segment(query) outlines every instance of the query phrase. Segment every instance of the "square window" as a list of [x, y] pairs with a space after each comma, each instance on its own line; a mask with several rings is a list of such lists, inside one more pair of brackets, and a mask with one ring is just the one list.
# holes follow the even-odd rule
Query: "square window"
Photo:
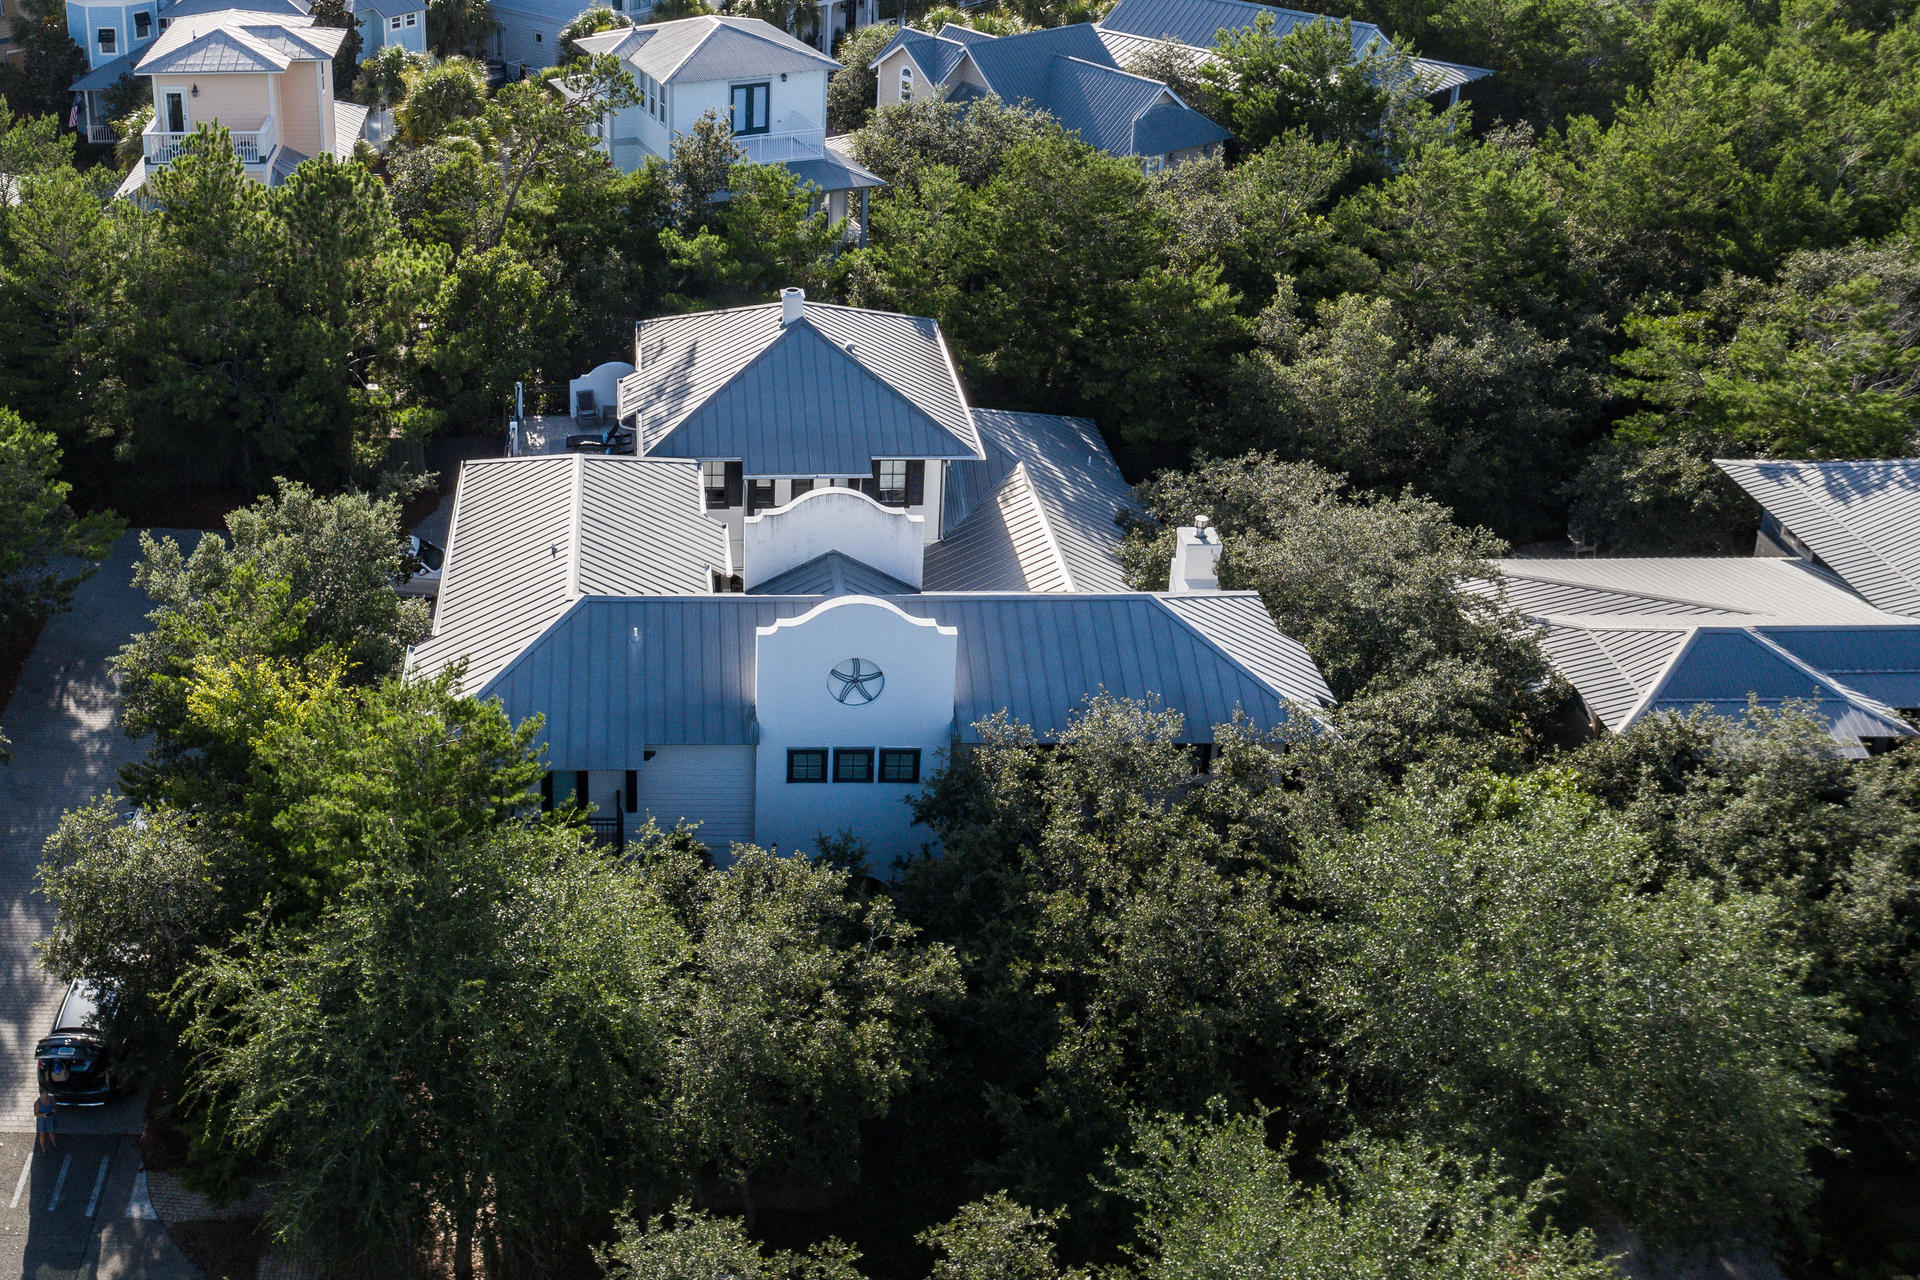
[[870, 749], [839, 749], [834, 752], [833, 780], [837, 783], [869, 783], [873, 781], [874, 752]]
[[395, 15], [390, 18], [390, 30], [401, 30], [401, 16]]
[[881, 460], [876, 463], [877, 472], [876, 499], [883, 504], [894, 506], [907, 506], [907, 462], [903, 460]]
[[811, 491], [816, 483], [812, 478], [801, 478], [790, 481], [789, 501]]
[[408, 13], [405, 17], [405, 26], [409, 28], [417, 27], [419, 14], [415, 13]]
[[706, 496], [706, 506], [710, 509], [721, 509], [728, 506], [727, 463], [723, 461], [709, 461], [702, 462], [703, 485]]
[[116, 30], [109, 28], [102, 28], [97, 30], [97, 38], [100, 51], [104, 53], [114, 53], [116, 44]]
[[880, 781], [890, 783], [917, 783], [920, 777], [921, 749], [882, 749], [880, 753], [879, 770]]
[[792, 783], [823, 783], [827, 781], [827, 764], [828, 754], [825, 749], [790, 749], [787, 754], [787, 782]]

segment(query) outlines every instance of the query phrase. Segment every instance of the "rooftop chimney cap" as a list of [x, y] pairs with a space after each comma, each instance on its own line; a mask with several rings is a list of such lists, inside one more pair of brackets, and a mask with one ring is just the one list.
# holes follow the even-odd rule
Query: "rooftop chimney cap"
[[1195, 515], [1193, 527], [1204, 540], [1211, 526], [1210, 518], [1203, 514]]
[[801, 318], [805, 299], [804, 289], [796, 287], [789, 287], [781, 290], [781, 319], [783, 326], [792, 324]]

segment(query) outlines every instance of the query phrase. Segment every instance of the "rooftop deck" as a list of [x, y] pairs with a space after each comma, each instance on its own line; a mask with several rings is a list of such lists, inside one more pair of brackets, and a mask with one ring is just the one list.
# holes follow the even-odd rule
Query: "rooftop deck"
[[567, 453], [567, 438], [572, 435], [603, 432], [610, 423], [604, 420], [586, 420], [570, 415], [546, 415], [530, 414], [523, 419], [509, 424], [507, 456], [539, 456]]

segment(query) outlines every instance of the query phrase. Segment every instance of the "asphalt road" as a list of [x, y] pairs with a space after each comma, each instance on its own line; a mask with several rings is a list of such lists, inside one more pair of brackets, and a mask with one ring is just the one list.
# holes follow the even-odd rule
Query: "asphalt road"
[[[126, 1217], [139, 1160], [135, 1142], [144, 1108], [137, 1097], [106, 1108], [64, 1111], [61, 1152], [33, 1155], [34, 1044], [50, 1027], [63, 990], [40, 969], [35, 945], [49, 933], [54, 915], [34, 880], [41, 849], [63, 813], [115, 788], [117, 768], [141, 755], [143, 747], [126, 740], [116, 724], [118, 690], [107, 661], [144, 624], [148, 603], [130, 582], [139, 536], [131, 531], [118, 542], [98, 573], [80, 588], [72, 610], [47, 622], [0, 722], [13, 744], [13, 762], [0, 767], [0, 1280], [111, 1276], [169, 1280], [198, 1274], [181, 1260], [156, 1221]], [[178, 535], [188, 547], [198, 535]]]

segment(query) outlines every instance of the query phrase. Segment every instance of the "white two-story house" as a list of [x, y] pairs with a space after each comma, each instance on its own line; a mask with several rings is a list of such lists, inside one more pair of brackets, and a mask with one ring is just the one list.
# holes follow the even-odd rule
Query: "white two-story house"
[[714, 112], [731, 124], [735, 140], [753, 163], [780, 163], [816, 190], [833, 220], [849, 219], [864, 236], [867, 191], [885, 183], [828, 142], [824, 128], [828, 76], [840, 63], [760, 19], [704, 16], [601, 33], [576, 41], [585, 52], [615, 56], [625, 64], [641, 91], [641, 102], [600, 121], [600, 144], [617, 167], [632, 172], [650, 156], [669, 157], [673, 141], [688, 132], [705, 113]]
[[360, 61], [370, 59], [385, 47], [397, 45], [414, 53], [424, 54], [426, 50], [426, 8], [424, 0], [349, 0], [349, 8], [353, 15], [361, 38]]
[[202, 125], [219, 124], [227, 128], [249, 178], [277, 186], [303, 161], [324, 152], [345, 160], [363, 134], [368, 108], [334, 99], [333, 60], [347, 34], [343, 29], [316, 26], [309, 16], [228, 9], [172, 18], [168, 30], [147, 49], [134, 71], [152, 82], [155, 113], [143, 135], [143, 156], [115, 193], [123, 198], [138, 193], [156, 169], [171, 162], [187, 138]]

